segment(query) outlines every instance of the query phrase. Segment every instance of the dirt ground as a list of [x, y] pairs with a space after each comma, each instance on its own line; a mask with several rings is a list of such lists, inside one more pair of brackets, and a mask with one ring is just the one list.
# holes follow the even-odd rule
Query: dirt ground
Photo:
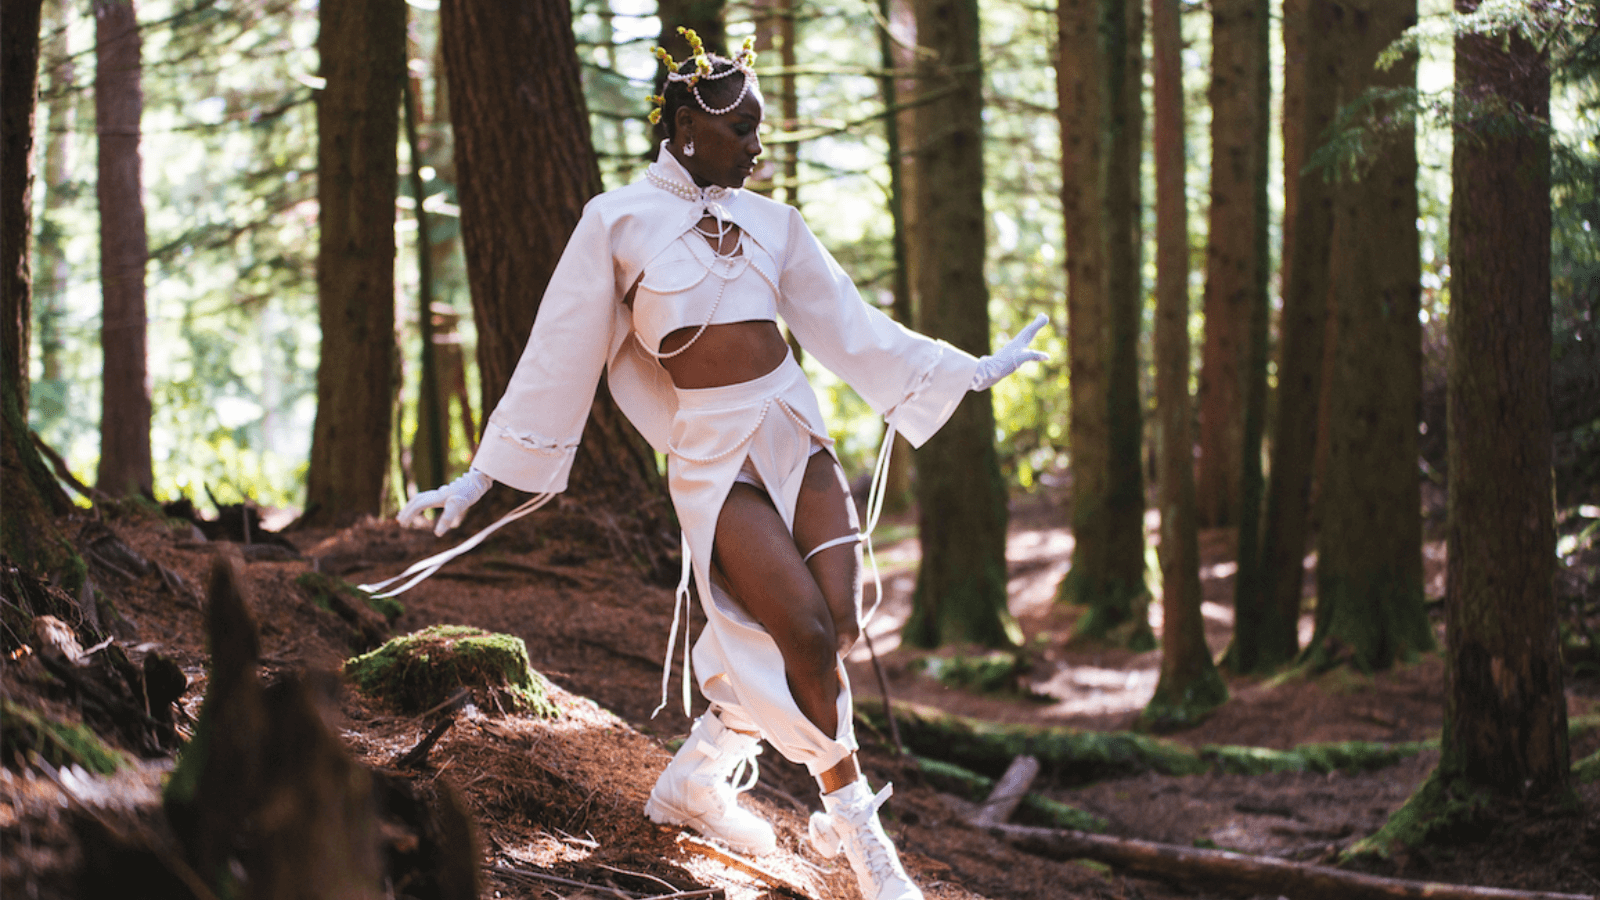
[[[405, 594], [396, 634], [443, 622], [521, 636], [535, 668], [551, 679], [562, 714], [550, 721], [469, 706], [407, 779], [453, 786], [476, 824], [487, 898], [658, 896], [702, 886], [723, 888], [727, 897], [858, 897], [845, 864], [820, 858], [805, 840], [806, 815], [820, 805], [805, 771], [768, 753], [761, 757], [762, 780], [744, 801], [777, 824], [780, 851], [754, 860], [728, 856], [645, 820], [641, 806], [675, 739], [687, 731], [674, 667], [670, 703], [652, 719], [662, 693], [661, 661], [672, 616], [672, 586], [648, 582], [614, 553], [606, 528], [560, 500]], [[1126, 730], [1155, 687], [1159, 657], [1069, 641], [1077, 610], [1051, 602], [1055, 587], [1070, 564], [1072, 541], [1057, 510], [1034, 501], [1014, 508], [1009, 546], [1011, 608], [1023, 628], [1031, 662], [1019, 691], [990, 695], [948, 687], [925, 674], [925, 653], [900, 645], [919, 550], [913, 538], [878, 546], [886, 598], [870, 632], [893, 704], [917, 703], [985, 720]], [[1105, 818], [1113, 834], [1330, 865], [1340, 850], [1379, 827], [1431, 770], [1438, 753], [1428, 752], [1366, 774], [1138, 776], [1086, 784], [1037, 784], [1035, 790]], [[895, 784], [884, 821], [930, 899], [1252, 897], [1133, 877], [1102, 865], [1029, 856], [967, 824], [971, 803], [938, 790], [913, 761], [895, 755], [874, 730], [861, 728], [864, 766], [873, 785]], [[1170, 737], [1187, 745], [1235, 744], [1279, 749], [1328, 740], [1415, 741], [1438, 737], [1442, 721], [1443, 660], [1437, 654], [1374, 676], [1343, 670], [1268, 680], [1231, 678], [1231, 701], [1197, 728]], [[355, 583], [389, 577], [411, 561], [454, 544], [386, 522], [369, 522], [340, 532], [289, 534], [298, 555], [246, 562], [246, 600], [260, 628], [265, 675], [336, 668], [351, 652], [351, 629], [294, 587], [294, 578], [312, 567]], [[1380, 875], [1591, 895], [1600, 890], [1600, 783], [1579, 787], [1577, 810], [1513, 810], [1495, 829], [1381, 865]], [[83, 807], [152, 810], [171, 758], [158, 757], [111, 779], [0, 769], [0, 897], [73, 897], [73, 871], [84, 862], [69, 811]], [[124, 543], [168, 572], [136, 577], [95, 571], [126, 620], [115, 632], [132, 659], [156, 650], [178, 661], [191, 683], [180, 702], [191, 726], [206, 686], [207, 662], [201, 590], [218, 545], [152, 517], [124, 516], [109, 523]], [[380, 706], [348, 688], [341, 695], [338, 732], [357, 759], [380, 771], [421, 740], [430, 723]], [[1221, 652], [1231, 634], [1232, 551], [1225, 533], [1202, 536], [1207, 635], [1213, 651]], [[1600, 713], [1600, 683], [1591, 677], [1568, 682], [1569, 716]], [[865, 645], [848, 661], [853, 685], [864, 698], [883, 692]], [[6, 696], [27, 693], [28, 670], [16, 658], [0, 663]], [[1427, 551], [1430, 595], [1443, 592], [1442, 543]], [[1596, 751], [1600, 736], [1593, 728], [1573, 740], [1574, 760]], [[905, 533], [886, 519], [880, 535]]]

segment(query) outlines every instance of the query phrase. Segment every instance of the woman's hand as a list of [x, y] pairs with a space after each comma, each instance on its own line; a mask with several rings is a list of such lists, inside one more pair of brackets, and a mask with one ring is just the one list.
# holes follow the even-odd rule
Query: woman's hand
[[434, 529], [435, 535], [441, 535], [460, 524], [468, 508], [482, 498], [494, 482], [490, 477], [474, 468], [445, 486], [417, 494], [399, 513], [398, 520], [405, 527], [425, 527], [427, 523], [423, 514], [427, 509], [443, 507]]
[[1048, 360], [1048, 354], [1028, 348], [1029, 343], [1048, 321], [1048, 317], [1041, 312], [1032, 322], [995, 354], [980, 357], [970, 390], [977, 391], [988, 389], [1005, 377], [1013, 373], [1026, 362]]

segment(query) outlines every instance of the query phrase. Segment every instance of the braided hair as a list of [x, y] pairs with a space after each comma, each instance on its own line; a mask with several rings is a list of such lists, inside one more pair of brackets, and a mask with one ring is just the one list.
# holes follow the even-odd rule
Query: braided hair
[[[676, 113], [680, 106], [703, 110], [687, 82], [667, 80], [661, 95], [663, 99], [660, 126], [668, 140], [675, 139]], [[743, 79], [750, 76], [742, 74], [714, 79], [701, 78], [697, 86], [701, 98], [708, 104], [716, 108], [731, 103], [743, 88]], [[720, 74], [734, 68], [733, 61], [713, 54], [710, 58], [713, 74]], [[683, 61], [676, 70], [679, 74], [687, 75], [695, 71], [696, 61], [692, 57]]]

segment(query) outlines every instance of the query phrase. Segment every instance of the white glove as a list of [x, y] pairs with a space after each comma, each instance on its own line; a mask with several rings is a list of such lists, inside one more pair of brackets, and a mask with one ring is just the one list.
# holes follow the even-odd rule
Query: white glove
[[970, 388], [974, 391], [986, 390], [1017, 370], [1022, 365], [1028, 362], [1045, 360], [1049, 358], [1045, 352], [1028, 349], [1028, 345], [1037, 333], [1048, 321], [1048, 317], [1041, 312], [1032, 322], [995, 354], [981, 357]]
[[423, 514], [427, 509], [443, 507], [434, 529], [434, 533], [441, 536], [447, 531], [459, 525], [469, 507], [482, 498], [494, 482], [489, 476], [474, 468], [441, 488], [418, 493], [399, 513], [398, 520], [404, 527], [426, 527], [427, 521]]

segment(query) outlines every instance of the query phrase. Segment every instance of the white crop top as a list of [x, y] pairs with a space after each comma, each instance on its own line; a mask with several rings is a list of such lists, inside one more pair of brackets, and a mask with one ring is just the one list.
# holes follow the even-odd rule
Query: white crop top
[[[689, 348], [708, 325], [748, 321], [777, 321], [776, 265], [771, 256], [742, 230], [732, 253], [719, 256], [701, 233], [690, 229], [673, 242], [646, 266], [633, 297], [633, 330], [644, 351], [659, 359], [669, 358]], [[689, 342], [669, 353], [660, 353], [661, 343], [670, 333], [683, 328], [698, 329]]]

